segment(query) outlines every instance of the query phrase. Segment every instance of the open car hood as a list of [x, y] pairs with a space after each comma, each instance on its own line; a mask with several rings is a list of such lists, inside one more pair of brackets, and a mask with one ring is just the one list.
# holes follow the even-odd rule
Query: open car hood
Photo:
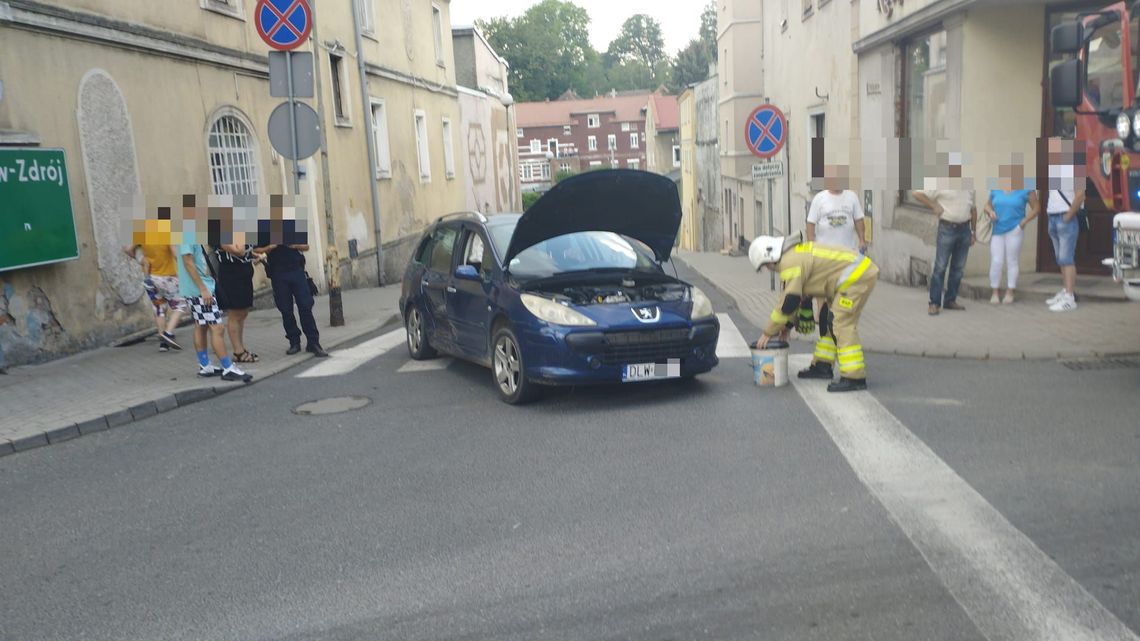
[[676, 184], [667, 177], [643, 171], [618, 169], [593, 171], [577, 175], [560, 182], [533, 204], [520, 218], [514, 231], [504, 259], [506, 266], [521, 252], [548, 239], [577, 232], [602, 231], [617, 233], [643, 242], [652, 249], [658, 261], [668, 261], [681, 223], [682, 209]]

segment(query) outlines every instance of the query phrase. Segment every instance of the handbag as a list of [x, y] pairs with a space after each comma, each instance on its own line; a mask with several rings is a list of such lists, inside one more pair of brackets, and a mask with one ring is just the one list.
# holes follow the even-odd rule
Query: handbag
[[976, 241], [982, 243], [986, 243], [990, 242], [992, 236], [993, 220], [992, 222], [987, 214], [983, 211], [976, 219], [975, 234]]
[[[1088, 233], [1091, 229], [1091, 223], [1089, 219], [1083, 203], [1082, 205], [1076, 214], [1076, 218], [1081, 232]], [[1071, 207], [1071, 202], [1065, 195], [1063, 191], [1057, 190], [1059, 194], [1066, 204]]]
[[315, 297], [319, 295], [319, 290], [314, 281], [309, 275], [306, 270], [305, 275], [306, 279], [311, 295]]

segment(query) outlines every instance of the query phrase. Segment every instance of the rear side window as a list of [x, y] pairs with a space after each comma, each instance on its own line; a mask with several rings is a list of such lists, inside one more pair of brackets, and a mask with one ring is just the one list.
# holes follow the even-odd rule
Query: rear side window
[[485, 276], [489, 276], [493, 265], [493, 259], [491, 255], [490, 247], [484, 242], [483, 238], [478, 232], [470, 231], [467, 236], [464, 253], [464, 264], [472, 266], [478, 271]]
[[433, 237], [429, 267], [433, 271], [444, 273], [449, 273], [452, 265], [452, 257], [458, 234], [458, 229], [451, 227], [445, 227], [437, 230]]
[[426, 264], [430, 258], [434, 242], [434, 236], [427, 236], [422, 241], [414, 257], [414, 262], [421, 264]]

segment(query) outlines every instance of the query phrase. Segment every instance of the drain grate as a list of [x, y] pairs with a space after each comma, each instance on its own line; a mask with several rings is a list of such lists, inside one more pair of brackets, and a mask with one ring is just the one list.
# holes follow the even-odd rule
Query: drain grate
[[1082, 371], [1140, 368], [1140, 361], [1130, 358], [1099, 358], [1089, 359], [1067, 360], [1061, 362], [1065, 367], [1071, 370]]

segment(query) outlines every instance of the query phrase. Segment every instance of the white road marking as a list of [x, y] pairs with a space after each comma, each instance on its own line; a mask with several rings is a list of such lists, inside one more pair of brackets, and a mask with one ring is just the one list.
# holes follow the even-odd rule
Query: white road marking
[[297, 375], [298, 378], [326, 377], [346, 374], [375, 358], [404, 343], [406, 335], [404, 328], [400, 328], [364, 342], [353, 347], [331, 352], [331, 356]]
[[438, 358], [422, 361], [410, 360], [397, 370], [398, 373], [405, 373], [444, 370], [454, 361], [450, 358]]
[[721, 313], [716, 315], [720, 322], [720, 331], [716, 351], [717, 358], [751, 358], [751, 352], [745, 339], [728, 314]]
[[[866, 393], [829, 394], [823, 382], [790, 379], [862, 481], [880, 501], [982, 633], [990, 641], [1040, 641], [1048, 638], [1070, 641], [1138, 641], [1138, 637], [1005, 518], [872, 396]], [[789, 358], [791, 371], [809, 365], [810, 355], [796, 355]]]

